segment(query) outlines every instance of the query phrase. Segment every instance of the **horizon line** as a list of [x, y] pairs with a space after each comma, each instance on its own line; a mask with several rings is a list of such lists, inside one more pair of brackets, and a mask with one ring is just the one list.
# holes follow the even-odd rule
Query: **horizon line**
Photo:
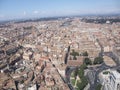
[[120, 15], [120, 13], [110, 13], [108, 14], [88, 14], [74, 15], [63, 15], [57, 16], [59, 15], [55, 16], [50, 16], [38, 17], [40, 16], [32, 17], [27, 17], [19, 18], [15, 18], [4, 20], [0, 20], [0, 22], [8, 22], [16, 21], [20, 21], [24, 20], [22, 21], [27, 20], [33, 20], [31, 19], [35, 20], [38, 19], [51, 18], [57, 18], [70, 17], [78, 17], [91, 16], [113, 16]]

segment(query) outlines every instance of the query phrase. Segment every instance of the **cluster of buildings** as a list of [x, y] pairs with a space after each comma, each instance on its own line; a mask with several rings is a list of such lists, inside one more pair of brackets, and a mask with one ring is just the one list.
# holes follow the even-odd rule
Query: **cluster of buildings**
[[[67, 66], [78, 66], [82, 64], [83, 62], [83, 58], [85, 57], [79, 56], [77, 56], [77, 60], [75, 61], [72, 57], [70, 61], [70, 52], [72, 52], [72, 50], [79, 52], [79, 55], [84, 52], [87, 51], [89, 55], [89, 58], [92, 60], [100, 54], [101, 50], [104, 50], [104, 52], [114, 52], [114, 54], [120, 58], [119, 52], [120, 44], [120, 33], [119, 26], [120, 28], [120, 23], [108, 24], [100, 24], [88, 23], [82, 22], [80, 18], [65, 18], [67, 19], [62, 19], [46, 21], [28, 22], [15, 23], [15, 22], [6, 23], [5, 26], [0, 27], [0, 72], [0, 78], [0, 89], [5, 89], [12, 88], [9, 90], [64, 90], [69, 90], [68, 86], [65, 82], [65, 70]], [[67, 59], [67, 63], [65, 63], [66, 58]]]

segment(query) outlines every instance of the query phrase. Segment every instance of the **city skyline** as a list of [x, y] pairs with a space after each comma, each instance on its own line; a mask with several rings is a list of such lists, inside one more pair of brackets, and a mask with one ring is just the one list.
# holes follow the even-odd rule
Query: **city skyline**
[[43, 0], [38, 1], [28, 0], [19, 0], [21, 1], [15, 0], [1, 0], [0, 3], [0, 21], [4, 20], [15, 19], [33, 18], [40, 17], [46, 17], [63, 16], [77, 15], [94, 14], [96, 15], [101, 14], [115, 14], [120, 12], [119, 5], [120, 1], [118, 0], [99, 0], [101, 1], [93, 0], [62, 0], [54, 1], [56, 0], [51, 1], [47, 0], [41, 1]]

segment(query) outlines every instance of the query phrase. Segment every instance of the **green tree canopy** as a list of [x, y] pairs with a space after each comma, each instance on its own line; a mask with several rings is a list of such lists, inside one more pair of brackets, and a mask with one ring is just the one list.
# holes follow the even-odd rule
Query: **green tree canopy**
[[100, 84], [97, 85], [95, 90], [101, 90], [102, 85]]
[[73, 52], [69, 54], [73, 56], [73, 60], [77, 60], [76, 56], [79, 56], [79, 53], [74, 50], [71, 51]]
[[88, 52], [86, 50], [84, 53], [83, 51], [83, 56], [88, 56]]
[[85, 58], [83, 63], [87, 65], [91, 65], [92, 63], [92, 62], [89, 58]]
[[71, 54], [70, 52], [70, 55], [75, 56], [79, 56], [79, 53], [74, 50], [73, 49]]
[[93, 63], [95, 64], [99, 64], [103, 63], [103, 57], [97, 57], [95, 58]]
[[86, 64], [84, 64], [80, 66], [78, 74], [81, 80], [81, 83], [77, 83], [78, 88], [79, 90], [83, 90], [88, 83], [88, 81], [86, 77], [84, 75], [84, 69], [86, 69]]

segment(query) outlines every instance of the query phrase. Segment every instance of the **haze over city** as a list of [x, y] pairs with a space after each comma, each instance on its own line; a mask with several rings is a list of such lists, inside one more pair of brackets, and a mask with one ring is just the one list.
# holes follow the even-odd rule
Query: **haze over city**
[[87, 15], [91, 14], [95, 15], [108, 14], [119, 14], [120, 10], [120, 1], [118, 0], [50, 0], [52, 1], [48, 0], [0, 0], [0, 21], [3, 20], [16, 19], [33, 18], [38, 17], [36, 18], [46, 17], [63, 16], [81, 15]]

